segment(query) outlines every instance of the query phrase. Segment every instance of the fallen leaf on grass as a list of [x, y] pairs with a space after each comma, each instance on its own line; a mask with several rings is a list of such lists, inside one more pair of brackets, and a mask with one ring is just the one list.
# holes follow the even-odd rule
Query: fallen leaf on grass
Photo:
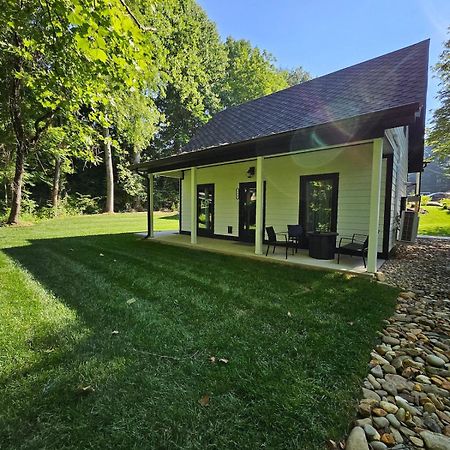
[[213, 364], [214, 364], [218, 361], [217, 360], [215, 356], [211, 356], [209, 359], [209, 361]]
[[209, 406], [210, 398], [208, 394], [204, 394], [206, 395], [203, 395], [199, 401], [198, 400], [199, 404], [203, 407], [205, 407]]
[[118, 335], [119, 333], [119, 331], [118, 330], [114, 330], [110, 333], [113, 335]]
[[130, 305], [136, 302], [136, 299], [132, 298], [128, 300], [125, 302], [129, 305]]
[[219, 360], [219, 362], [224, 364], [228, 364], [229, 360], [225, 358], [219, 358], [218, 362]]
[[89, 386], [79, 386], [77, 391], [78, 391], [79, 394], [85, 396], [95, 392], [95, 390], [92, 386], [88, 385]]
[[105, 255], [101, 253], [98, 255], [102, 257]]
[[292, 314], [289, 310], [287, 314], [289, 316], [287, 317], [292, 317]]

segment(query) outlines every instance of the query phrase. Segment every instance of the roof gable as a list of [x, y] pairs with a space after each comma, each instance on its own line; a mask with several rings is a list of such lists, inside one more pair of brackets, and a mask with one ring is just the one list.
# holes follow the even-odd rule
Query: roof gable
[[414, 104], [425, 106], [428, 68], [428, 55], [429, 39], [413, 45], [277, 92], [225, 110], [215, 115], [207, 124], [203, 126], [181, 151], [188, 152], [242, 142], [300, 129], [307, 128]]

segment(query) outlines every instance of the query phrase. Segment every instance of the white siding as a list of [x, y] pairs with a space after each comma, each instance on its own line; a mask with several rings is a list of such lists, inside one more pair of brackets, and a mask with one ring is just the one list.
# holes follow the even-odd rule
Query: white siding
[[[339, 173], [338, 202], [338, 233], [345, 235], [356, 233], [368, 234], [370, 187], [372, 155], [372, 144], [353, 146], [265, 159], [263, 163], [263, 174], [266, 185], [266, 207], [265, 224], [274, 226], [276, 230], [285, 230], [287, 224], [297, 224], [299, 219], [300, 176], [333, 173]], [[249, 167], [255, 166], [255, 161], [197, 169], [198, 184], [215, 183], [215, 234], [226, 235], [228, 226], [233, 226], [232, 236], [238, 236], [238, 203], [236, 192], [240, 182], [256, 181], [248, 179], [246, 173]], [[187, 169], [182, 182], [182, 231], [190, 231], [190, 175]], [[382, 250], [384, 203], [384, 195], [386, 175], [386, 161], [383, 159], [382, 190], [382, 198], [380, 210], [379, 252]]]
[[[248, 180], [246, 173], [248, 168], [255, 165], [255, 161], [243, 163], [237, 163], [205, 168], [199, 168], [197, 171], [197, 184], [205, 184], [210, 183], [214, 184], [215, 196], [215, 204], [214, 233], [219, 235], [238, 236], [238, 203], [236, 191], [241, 182], [255, 181], [254, 179]], [[190, 171], [185, 171], [182, 183], [182, 231], [190, 231], [190, 219], [191, 215], [190, 206]], [[232, 234], [227, 233], [228, 226], [232, 226]]]
[[406, 196], [407, 190], [408, 162], [408, 135], [407, 128], [399, 127], [386, 131], [386, 136], [389, 140], [393, 148], [393, 163], [392, 186], [391, 204], [390, 227], [390, 232], [389, 251], [396, 245], [397, 232], [396, 227], [396, 220], [400, 212], [400, 205], [401, 197]]

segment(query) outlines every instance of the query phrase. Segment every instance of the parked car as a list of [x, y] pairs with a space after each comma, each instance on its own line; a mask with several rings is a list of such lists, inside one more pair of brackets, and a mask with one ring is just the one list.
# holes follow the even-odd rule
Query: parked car
[[450, 192], [437, 192], [429, 195], [429, 196], [433, 202], [438, 202], [444, 199], [446, 199], [450, 198]]

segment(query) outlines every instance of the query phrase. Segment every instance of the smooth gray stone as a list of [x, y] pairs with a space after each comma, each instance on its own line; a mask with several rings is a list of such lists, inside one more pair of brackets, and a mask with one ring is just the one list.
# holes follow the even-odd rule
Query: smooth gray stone
[[364, 430], [360, 427], [354, 427], [351, 432], [347, 440], [346, 446], [346, 450], [369, 450], [369, 448]]
[[370, 446], [372, 450], [386, 450], [388, 447], [383, 443], [379, 441], [374, 441], [370, 443]]
[[387, 416], [385, 417], [373, 417], [373, 422], [377, 428], [381, 428], [380, 429], [388, 427], [390, 423], [388, 419], [386, 418]]
[[379, 440], [380, 439], [380, 435], [376, 429], [373, 426], [369, 425], [364, 425], [363, 429], [369, 441], [375, 440]]
[[394, 414], [388, 414], [386, 417], [386, 419], [392, 426], [396, 428], [400, 428], [401, 426], [401, 425], [400, 421], [396, 418]]
[[426, 356], [426, 361], [433, 366], [438, 367], [442, 367], [445, 365], [445, 361], [441, 358], [433, 354], [430, 354]]
[[435, 433], [428, 431], [424, 431], [420, 433], [420, 435], [424, 442], [427, 450], [450, 450], [450, 438], [445, 436], [441, 434]]
[[383, 378], [383, 371], [380, 365], [375, 365], [371, 370], [371, 374], [376, 378]]

